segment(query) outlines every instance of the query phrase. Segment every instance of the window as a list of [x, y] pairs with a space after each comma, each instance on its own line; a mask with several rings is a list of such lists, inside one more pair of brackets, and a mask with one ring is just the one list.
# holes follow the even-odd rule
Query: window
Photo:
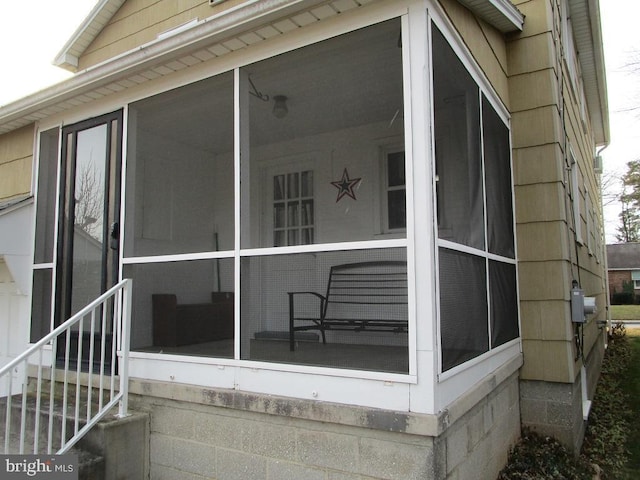
[[406, 229], [406, 188], [405, 165], [405, 154], [402, 150], [397, 152], [386, 153], [385, 172], [386, 225], [386, 229], [390, 231], [402, 230]]
[[52, 318], [51, 300], [53, 292], [53, 272], [55, 233], [55, 210], [56, 206], [59, 141], [59, 129], [55, 128], [40, 133], [39, 146], [38, 176], [36, 204], [36, 226], [32, 299], [32, 318], [30, 338], [32, 342], [36, 342], [51, 330]]
[[569, 195], [570, 195], [574, 229], [576, 241], [583, 244], [582, 225], [582, 218], [581, 195], [579, 184], [580, 176], [579, 167], [572, 149], [570, 146], [569, 149], [570, 177]]
[[510, 146], [508, 127], [439, 31], [433, 26], [434, 122], [437, 184], [436, 190], [439, 245], [440, 338], [442, 351], [442, 371], [448, 370], [519, 337]]
[[274, 216], [273, 221], [274, 227], [273, 231], [274, 243], [275, 247], [313, 244], [314, 226], [313, 170], [304, 171], [277, 175], [273, 177], [273, 208]]
[[[129, 108], [123, 273], [134, 280], [132, 348], [144, 352], [206, 356], [399, 373], [409, 373], [406, 223], [406, 203], [403, 57], [399, 17], [239, 67], [234, 70], [135, 102]], [[332, 266], [363, 265], [367, 275], [373, 275], [368, 268], [375, 263], [376, 295], [385, 302], [352, 303], [345, 315], [370, 322], [376, 316], [388, 322], [386, 309], [392, 311], [399, 328], [359, 330], [345, 322], [347, 329], [326, 331], [326, 346], [319, 341], [322, 331], [296, 331], [296, 350], [290, 351], [289, 340], [290, 316], [290, 292], [316, 292], [315, 301], [325, 296]], [[380, 183], [380, 140], [392, 142], [395, 149], [386, 151], [385, 182]], [[379, 211], [385, 204], [388, 229], [398, 233], [392, 238], [380, 238]], [[167, 324], [167, 307], [155, 308], [174, 299], [170, 336], [158, 326]], [[241, 308], [232, 313], [233, 326], [239, 318], [239, 329], [228, 339], [229, 312], [238, 301]], [[317, 316], [321, 308], [301, 301], [295, 311]], [[338, 293], [333, 305], [342, 306]], [[362, 276], [354, 274], [347, 283]]]
[[[233, 325], [233, 299], [235, 284], [233, 253], [235, 223], [234, 214], [233, 93], [234, 89], [233, 74], [228, 72], [133, 103], [129, 107], [123, 272], [124, 278], [132, 278], [134, 287], [131, 344], [133, 350], [219, 357], [233, 357], [233, 338], [221, 338], [220, 332]], [[160, 294], [176, 296], [172, 309], [153, 300]]]
[[[289, 339], [291, 311], [310, 319], [355, 297], [348, 293], [341, 303], [327, 293], [332, 267], [375, 262], [385, 266], [387, 261], [404, 263], [406, 280], [406, 248], [397, 246], [406, 229], [403, 64], [402, 48], [398, 40], [401, 33], [400, 19], [392, 19], [250, 64], [239, 69], [240, 105], [240, 127], [243, 133], [239, 157], [240, 181], [240, 359], [408, 373], [408, 333], [404, 330], [380, 332], [370, 325], [361, 332], [346, 324], [326, 332], [326, 346], [320, 330], [295, 331], [295, 351], [290, 351]], [[383, 305], [366, 302], [348, 309], [353, 320], [385, 316]], [[392, 142], [394, 149], [383, 150], [385, 167], [380, 177], [380, 141]], [[406, 296], [393, 314], [408, 318]], [[397, 234], [394, 239], [380, 238], [380, 224]], [[376, 270], [376, 278], [389, 282], [390, 274]], [[296, 295], [292, 309], [289, 293], [312, 292], [316, 295]], [[384, 222], [379, 222], [381, 210], [386, 209]], [[317, 304], [322, 296], [329, 297], [327, 303]], [[304, 328], [304, 319], [295, 324]]]

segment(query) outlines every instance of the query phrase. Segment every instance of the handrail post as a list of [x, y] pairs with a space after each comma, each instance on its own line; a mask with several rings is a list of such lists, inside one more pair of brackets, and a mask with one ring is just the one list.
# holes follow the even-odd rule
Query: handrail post
[[[4, 441], [0, 448], [6, 454], [11, 453], [10, 437], [19, 435], [18, 451], [26, 453], [27, 399], [30, 361], [33, 355], [37, 355], [37, 382], [35, 390], [36, 413], [44, 404], [46, 396], [42, 383], [43, 355], [45, 349], [50, 348], [51, 360], [48, 399], [48, 424], [46, 432], [46, 452], [51, 455], [54, 451], [54, 409], [62, 407], [60, 425], [60, 445], [57, 454], [65, 453], [71, 448], [94, 426], [119, 404], [117, 417], [128, 417], [129, 365], [130, 333], [132, 302], [132, 280], [128, 279], [120, 282], [89, 304], [0, 369], [0, 384], [7, 383]], [[99, 410], [92, 416], [90, 403], [92, 398], [94, 341], [96, 309], [102, 310], [99, 394]], [[81, 366], [85, 353], [83, 349], [84, 325], [84, 315], [91, 315], [91, 324], [89, 344], [89, 372], [87, 392], [87, 408], [86, 423], [81, 429], [79, 423], [82, 385]], [[103, 404], [103, 384], [105, 353], [105, 339], [108, 334], [107, 323], [107, 302], [113, 302], [112, 352], [111, 396], [107, 405]], [[14, 435], [11, 426], [14, 372], [24, 372], [20, 400], [16, 399], [16, 405], [20, 403], [21, 416], [18, 430]], [[62, 396], [58, 401], [56, 397], [56, 377], [59, 341], [64, 341]], [[75, 378], [70, 378], [71, 334], [78, 325]], [[66, 418], [69, 413], [67, 406], [73, 406], [75, 413], [73, 435], [67, 440]], [[32, 449], [35, 454], [40, 450], [40, 420], [36, 415]], [[115, 365], [120, 365], [119, 376], [120, 391], [114, 396]], [[69, 394], [69, 385], [75, 380], [76, 391], [74, 396]]]
[[130, 333], [131, 321], [131, 311], [132, 289], [132, 283], [130, 279], [127, 279], [122, 292], [123, 296], [122, 301], [121, 321], [120, 324], [121, 330], [119, 335], [121, 343], [121, 363], [119, 371], [120, 383], [120, 389], [121, 399], [119, 403], [119, 410], [118, 417], [125, 417], [129, 415], [128, 410], [129, 368]]

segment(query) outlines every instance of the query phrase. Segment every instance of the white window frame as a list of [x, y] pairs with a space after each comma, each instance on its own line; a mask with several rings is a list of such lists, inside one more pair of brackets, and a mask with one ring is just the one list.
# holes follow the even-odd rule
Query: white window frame
[[582, 208], [581, 204], [580, 177], [579, 165], [572, 147], [569, 144], [568, 151], [568, 155], [570, 167], [569, 177], [570, 187], [569, 192], [571, 200], [571, 206], [573, 219], [574, 233], [576, 241], [580, 244], [584, 244], [582, 228]]
[[567, 68], [571, 87], [574, 97], [578, 102], [578, 82], [577, 59], [571, 19], [570, 17], [569, 10], [568, 0], [561, 0], [561, 20], [561, 29], [562, 43], [561, 48], [564, 54], [563, 56], [566, 68]]
[[[405, 222], [405, 228], [389, 228], [389, 215], [388, 192], [396, 190], [405, 190], [405, 205], [407, 202], [406, 198], [407, 182], [406, 159], [406, 148], [402, 145], [381, 146], [380, 161], [380, 191], [381, 213], [380, 225], [382, 234], [405, 234], [407, 230]], [[388, 160], [389, 156], [397, 153], [403, 153], [405, 156], [405, 182], [403, 186], [398, 186], [390, 187], [388, 175]]]
[[[270, 205], [271, 214], [270, 221], [270, 235], [271, 240], [270, 245], [275, 246], [277, 230], [284, 232], [285, 238], [284, 246], [288, 246], [314, 244], [314, 240], [310, 243], [303, 243], [299, 242], [293, 245], [289, 245], [289, 232], [296, 230], [301, 240], [303, 229], [310, 229], [312, 232], [312, 238], [316, 238], [316, 190], [315, 179], [317, 175], [312, 167], [308, 168], [303, 164], [297, 165], [290, 165], [289, 168], [285, 168], [274, 170], [268, 174], [269, 178], [265, 181], [270, 181], [270, 187], [266, 190], [272, 194], [268, 197], [265, 197], [265, 205]], [[285, 177], [285, 192], [288, 191], [288, 176], [292, 174], [299, 174], [299, 185], [300, 185], [302, 174], [310, 171], [313, 177], [312, 182], [312, 196], [303, 197], [301, 190], [295, 199], [290, 199], [286, 196], [280, 201], [275, 201], [273, 194], [273, 186], [275, 178], [279, 176]], [[299, 205], [299, 224], [295, 226], [289, 225], [288, 218], [288, 204], [293, 200]], [[302, 225], [302, 206], [306, 200], [311, 200], [313, 208], [312, 214], [313, 222], [309, 224]], [[275, 209], [277, 203], [283, 203], [285, 208], [283, 214], [286, 225], [282, 228], [277, 228], [275, 224]]]
[[[412, 135], [411, 104], [416, 100], [411, 98], [411, 78], [419, 78], [423, 71], [408, 60], [424, 54], [426, 38], [417, 27], [409, 31], [409, 5], [415, 5], [413, 22], [424, 22], [424, 9], [419, 6], [420, 2], [409, 0], [369, 6], [361, 15], [357, 9], [325, 21], [322, 29], [312, 28], [289, 33], [267, 47], [261, 46], [239, 52], [222, 63], [226, 68], [203, 69], [177, 74], [178, 85], [149, 88], [155, 94], [227, 71], [234, 70], [235, 138], [234, 142], [235, 190], [235, 232], [236, 244], [232, 252], [210, 252], [203, 254], [166, 255], [154, 257], [122, 258], [121, 265], [212, 258], [235, 258], [235, 290], [240, 292], [240, 263], [243, 258], [257, 256], [386, 248], [406, 248], [409, 292], [409, 336], [408, 341], [409, 373], [402, 374], [244, 360], [240, 359], [240, 336], [236, 334], [234, 359], [192, 357], [156, 354], [144, 352], [131, 352], [131, 376], [153, 380], [177, 382], [221, 388], [233, 388], [262, 393], [312, 399], [321, 398], [326, 401], [408, 411], [412, 405], [411, 396], [417, 384], [415, 263], [412, 236], [413, 184], [407, 185], [407, 234], [401, 238], [387, 237], [364, 241], [268, 248], [241, 248], [240, 241], [241, 220], [240, 160], [241, 152], [246, 148], [240, 125], [244, 118], [240, 111], [239, 93], [243, 67], [257, 61], [391, 19], [398, 18], [402, 26], [405, 129], [404, 130], [406, 179], [412, 178]], [[428, 378], [415, 394], [420, 394], [420, 402], [410, 410], [433, 413], [433, 393], [425, 395], [425, 391], [433, 391]], [[235, 331], [240, 332], [240, 296], [235, 295]], [[135, 102], [152, 94], [145, 94], [139, 98], [127, 98]], [[422, 368], [422, 375], [431, 376], [430, 372]]]
[[[468, 388], [501, 366], [511, 362], [519, 363], [522, 349], [520, 336], [510, 341], [446, 371], [442, 372], [441, 355], [436, 359], [438, 388], [439, 393], [436, 408], [443, 408], [464, 393]], [[430, 10], [431, 18], [445, 38], [457, 56], [478, 86], [479, 95], [483, 94], [508, 128], [511, 148], [511, 130], [510, 114], [490, 82], [478, 64], [446, 14], [438, 5], [437, 6]], [[435, 250], [436, 273], [439, 269], [437, 249], [443, 247], [513, 264], [516, 268], [516, 291], [519, 297], [517, 253], [517, 244], [514, 237], [514, 259], [510, 259], [438, 238], [437, 211], [435, 160], [433, 161], [432, 183]], [[435, 304], [438, 319], [436, 340], [438, 352], [442, 352], [440, 325], [439, 285], [436, 280]], [[433, 115], [431, 110], [431, 128], [430, 132], [431, 140], [435, 138]], [[518, 329], [522, 332], [519, 301], [518, 302]], [[435, 159], [435, 144], [432, 142], [430, 156]], [[513, 156], [511, 156], [511, 184], [513, 187]], [[433, 88], [431, 88], [430, 106], [434, 104]], [[515, 191], [512, 187], [512, 204], [515, 205], [514, 200]], [[483, 183], [484, 187], [484, 159], [482, 159]], [[513, 208], [513, 221], [515, 226], [515, 208]], [[486, 203], [486, 194], [482, 201]], [[430, 65], [429, 72], [434, 71]], [[431, 47], [431, 33], [429, 45]]]

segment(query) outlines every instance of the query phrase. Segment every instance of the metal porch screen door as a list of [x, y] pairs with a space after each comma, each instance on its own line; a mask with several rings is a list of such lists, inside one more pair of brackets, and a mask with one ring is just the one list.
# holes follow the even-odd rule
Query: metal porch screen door
[[[59, 237], [58, 242], [55, 322], [56, 327], [118, 282], [120, 220], [120, 180], [122, 149], [122, 110], [62, 128], [62, 162], [59, 217]], [[78, 340], [88, 344], [88, 335], [86, 331], [80, 340], [77, 334], [71, 340], [71, 351], [77, 351]], [[86, 368], [87, 354], [82, 363]]]

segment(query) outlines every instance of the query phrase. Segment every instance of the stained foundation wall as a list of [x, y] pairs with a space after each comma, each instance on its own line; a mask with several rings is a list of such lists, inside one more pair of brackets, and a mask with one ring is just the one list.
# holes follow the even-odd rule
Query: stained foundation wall
[[520, 436], [520, 415], [517, 373], [509, 376], [464, 413], [452, 419], [456, 413], [444, 412], [438, 416], [420, 415], [243, 393], [206, 390], [201, 387], [134, 381], [132, 403], [133, 409], [150, 414], [150, 470], [152, 479], [214, 480], [249, 479], [361, 480], [462, 479], [495, 478], [506, 462], [509, 449]]

